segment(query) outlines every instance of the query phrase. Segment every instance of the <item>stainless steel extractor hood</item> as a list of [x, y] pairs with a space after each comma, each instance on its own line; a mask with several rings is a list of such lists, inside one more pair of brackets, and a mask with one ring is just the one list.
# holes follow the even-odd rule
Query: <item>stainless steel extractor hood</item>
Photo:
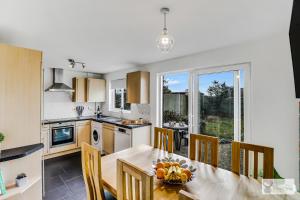
[[63, 69], [53, 68], [53, 85], [52, 85], [44, 91], [55, 92], [74, 92], [74, 90], [72, 88], [67, 85], [63, 83]]

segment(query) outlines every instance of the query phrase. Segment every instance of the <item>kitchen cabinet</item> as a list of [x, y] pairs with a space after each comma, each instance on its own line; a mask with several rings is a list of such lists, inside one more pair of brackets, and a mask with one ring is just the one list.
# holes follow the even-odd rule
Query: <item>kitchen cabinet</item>
[[150, 92], [149, 88], [150, 84], [150, 72], [138, 71], [136, 72], [132, 72], [127, 74], [127, 80], [126, 78], [127, 86], [127, 103], [145, 104], [149, 104]]
[[6, 137], [2, 144], [2, 148], [5, 149], [13, 148], [32, 144], [40, 143], [41, 102], [41, 95], [42, 81], [41, 77], [42, 71], [41, 65], [42, 61], [42, 52], [25, 48], [21, 48], [3, 44], [0, 44], [0, 121], [0, 132], [4, 133]]
[[89, 102], [105, 102], [105, 95], [106, 87], [106, 83], [104, 79], [100, 79], [88, 78], [86, 80], [86, 101]]
[[103, 151], [106, 153], [110, 154], [114, 152], [114, 138], [115, 126], [110, 124], [104, 123], [103, 124], [103, 130], [102, 134], [103, 140]]
[[74, 77], [72, 80], [73, 89], [76, 90], [73, 92], [73, 96], [72, 98], [73, 102], [85, 102], [86, 100], [86, 82], [85, 78], [78, 77]]
[[80, 122], [76, 122], [76, 127], [77, 143], [77, 147], [81, 147], [81, 143], [84, 142], [91, 144], [91, 125], [90, 121], [78, 121]]

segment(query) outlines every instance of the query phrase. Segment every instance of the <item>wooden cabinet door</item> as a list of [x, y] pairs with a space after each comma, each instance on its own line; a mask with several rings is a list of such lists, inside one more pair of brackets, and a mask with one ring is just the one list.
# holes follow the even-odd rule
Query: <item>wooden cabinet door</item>
[[103, 127], [103, 133], [102, 131], [103, 139], [103, 149], [106, 153], [110, 154], [114, 152], [114, 126], [110, 125], [108, 125], [104, 124]]
[[73, 78], [73, 90], [74, 88], [75, 92], [73, 92], [73, 102], [85, 102], [86, 100], [86, 83], [85, 78], [82, 78], [77, 77]]
[[150, 73], [148, 72], [137, 71], [137, 72], [128, 73], [126, 83], [127, 81], [127, 103], [146, 104], [150, 103], [149, 102], [149, 87]]
[[106, 84], [104, 79], [101, 79], [87, 78], [87, 102], [105, 102], [105, 98]]
[[88, 123], [87, 125], [76, 126], [77, 138], [77, 146], [80, 147], [82, 142], [87, 142], [85, 143], [91, 144], [91, 127]]
[[3, 149], [18, 147], [26, 145], [35, 144], [40, 142], [41, 106], [41, 78], [42, 70], [41, 72], [42, 52], [23, 48], [0, 44], [0, 132], [3, 132], [7, 136], [2, 144]]

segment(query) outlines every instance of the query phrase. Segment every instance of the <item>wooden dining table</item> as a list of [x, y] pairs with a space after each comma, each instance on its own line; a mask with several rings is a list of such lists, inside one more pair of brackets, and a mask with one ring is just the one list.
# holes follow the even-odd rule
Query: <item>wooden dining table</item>
[[117, 159], [121, 158], [129, 162], [146, 171], [153, 172], [153, 161], [155, 161], [159, 158], [171, 157], [175, 159], [185, 159], [189, 165], [195, 166], [194, 178], [189, 182], [183, 185], [170, 185], [162, 183], [162, 181], [154, 178], [154, 200], [174, 200], [178, 199], [179, 191], [184, 190], [194, 195], [197, 199], [204, 200], [267, 200], [271, 199], [286, 200], [293, 200], [300, 199], [298, 193], [294, 195], [263, 195], [261, 185], [257, 180], [241, 175], [236, 175], [230, 171], [219, 168], [216, 168], [210, 165], [196, 161], [192, 161], [187, 158], [175, 154], [171, 154], [165, 151], [146, 145], [142, 145], [101, 157], [102, 176], [104, 188], [117, 197]]

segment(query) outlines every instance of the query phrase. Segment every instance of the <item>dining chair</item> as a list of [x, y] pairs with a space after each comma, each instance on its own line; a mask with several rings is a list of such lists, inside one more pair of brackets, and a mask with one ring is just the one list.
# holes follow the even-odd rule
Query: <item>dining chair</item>
[[102, 183], [101, 166], [101, 153], [94, 147], [84, 142], [81, 145], [81, 150], [82, 168], [83, 174], [86, 190], [87, 196], [87, 200], [103, 200], [114, 199], [112, 196], [107, 193], [105, 193], [103, 187]]
[[154, 175], [139, 168], [126, 161], [121, 159], [117, 159], [117, 199], [120, 200], [134, 200], [132, 199], [139, 200], [152, 200], [153, 198], [153, 179]]
[[[209, 164], [210, 164], [216, 167], [218, 166], [218, 149], [219, 141], [217, 137], [210, 136], [199, 134], [190, 134], [190, 153], [189, 157], [191, 160], [195, 160]], [[198, 148], [198, 155], [196, 159], [196, 151]], [[210, 155], [210, 163], [208, 159]], [[210, 151], [209, 149], [210, 146]]]
[[179, 200], [198, 200], [198, 198], [197, 198], [192, 194], [186, 191], [182, 190], [180, 190], [179, 193]]
[[273, 178], [274, 162], [274, 152], [273, 148], [269, 147], [251, 144], [240, 142], [233, 141], [232, 144], [232, 172], [236, 173], [237, 174], [241, 174], [240, 170], [241, 166], [240, 162], [241, 156], [241, 152], [242, 154], [244, 159], [243, 160], [244, 175], [246, 176], [250, 176], [249, 171], [249, 152], [253, 152], [254, 156], [254, 165], [253, 169], [254, 171], [253, 176], [256, 180], [258, 177], [258, 157], [259, 153], [263, 153], [263, 178]]
[[173, 153], [174, 143], [173, 141], [174, 137], [174, 131], [170, 129], [155, 127], [154, 130], [154, 148], [158, 148], [170, 152], [168, 153]]

